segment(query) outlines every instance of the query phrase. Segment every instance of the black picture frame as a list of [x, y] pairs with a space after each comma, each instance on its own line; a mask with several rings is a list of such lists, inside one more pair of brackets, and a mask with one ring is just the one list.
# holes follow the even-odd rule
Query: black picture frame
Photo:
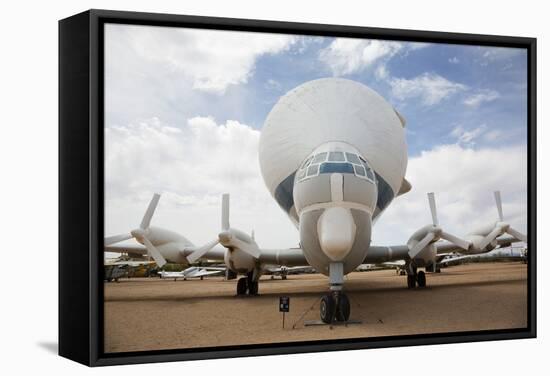
[[[250, 356], [358, 349], [527, 338], [536, 337], [536, 38], [452, 33], [286, 22], [99, 10], [90, 10], [59, 21], [59, 355], [89, 366], [99, 366], [120, 364]], [[119, 353], [103, 353], [103, 257], [102, 253], [103, 223], [103, 29], [104, 23], [174, 26], [197, 28], [348, 37], [374, 38], [423, 42], [523, 48], [527, 50], [528, 66], [528, 229], [529, 246], [528, 261], [528, 326], [524, 329], [467, 332], [307, 342], [279, 343], [259, 345]]]

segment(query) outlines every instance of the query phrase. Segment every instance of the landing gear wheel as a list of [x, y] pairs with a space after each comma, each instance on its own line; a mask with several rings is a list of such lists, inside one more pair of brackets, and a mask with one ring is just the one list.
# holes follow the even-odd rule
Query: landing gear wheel
[[258, 293], [258, 289], [259, 285], [258, 281], [251, 281], [249, 282], [248, 283], [249, 291], [249, 295], [257, 295]]
[[416, 286], [416, 279], [415, 275], [413, 275], [409, 274], [408, 276], [407, 274], [407, 287], [410, 289], [414, 289]]
[[423, 271], [419, 271], [417, 275], [417, 282], [419, 287], [422, 288], [426, 286], [426, 277], [424, 272]]
[[333, 295], [324, 295], [321, 300], [320, 307], [320, 315], [321, 321], [327, 324], [328, 324], [332, 323], [334, 315], [335, 307], [335, 302], [332, 296]]
[[248, 285], [247, 279], [246, 277], [242, 277], [238, 280], [237, 285], [237, 295], [246, 295], [246, 293], [248, 288], [247, 284]]
[[350, 303], [348, 298], [346, 294], [341, 293], [338, 299], [338, 305], [336, 314], [336, 318], [337, 320], [342, 322], [346, 322], [349, 320], [350, 314]]

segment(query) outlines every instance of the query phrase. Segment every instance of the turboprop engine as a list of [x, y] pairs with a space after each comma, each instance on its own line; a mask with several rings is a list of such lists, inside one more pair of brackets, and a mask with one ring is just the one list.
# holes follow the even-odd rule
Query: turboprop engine
[[414, 262], [416, 266], [427, 266], [433, 264], [435, 261], [437, 251], [434, 243], [440, 239], [444, 239], [456, 245], [464, 250], [468, 250], [471, 246], [470, 242], [455, 236], [445, 231], [439, 226], [435, 201], [434, 192], [428, 193], [428, 197], [432, 219], [432, 224], [423, 227], [416, 231], [409, 239], [407, 243], [409, 250], [409, 256]]
[[152, 198], [141, 222], [139, 227], [126, 234], [111, 236], [104, 239], [104, 245], [107, 246], [133, 238], [146, 247], [148, 255], [153, 258], [159, 267], [163, 267], [169, 261], [186, 265], [187, 260], [180, 250], [187, 248], [194, 248], [193, 244], [183, 236], [172, 231], [156, 227], [149, 226], [159, 201], [160, 195], [155, 193]]
[[467, 253], [473, 254], [484, 253], [488, 252], [495, 248], [498, 244], [496, 240], [498, 237], [506, 233], [523, 242], [527, 242], [527, 236], [524, 234], [512, 228], [510, 224], [504, 221], [501, 197], [500, 191], [495, 191], [494, 196], [499, 218], [497, 222], [486, 225], [474, 231], [466, 236], [466, 239], [470, 241], [472, 245]]
[[187, 258], [190, 263], [195, 262], [207, 253], [211, 249], [218, 244], [223, 245], [226, 249], [224, 257], [224, 261], [228, 268], [237, 273], [247, 273], [252, 271], [256, 268], [258, 259], [260, 255], [260, 250], [253, 237], [237, 229], [231, 228], [229, 222], [229, 194], [222, 194], [222, 209], [221, 230], [217, 238], [192, 252]]

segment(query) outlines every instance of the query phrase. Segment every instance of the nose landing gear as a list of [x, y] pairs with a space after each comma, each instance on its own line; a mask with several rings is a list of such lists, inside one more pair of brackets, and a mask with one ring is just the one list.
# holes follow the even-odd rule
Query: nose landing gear
[[330, 292], [322, 297], [320, 304], [320, 317], [322, 322], [326, 324], [332, 324], [335, 320], [341, 322], [348, 322], [350, 315], [350, 302], [346, 294], [342, 293], [343, 277], [343, 263], [331, 263], [329, 266]]
[[347, 295], [339, 291], [335, 291], [328, 294], [324, 295], [321, 300], [320, 307], [320, 317], [322, 322], [326, 324], [332, 324], [335, 320], [341, 322], [348, 322], [350, 315], [350, 303]]

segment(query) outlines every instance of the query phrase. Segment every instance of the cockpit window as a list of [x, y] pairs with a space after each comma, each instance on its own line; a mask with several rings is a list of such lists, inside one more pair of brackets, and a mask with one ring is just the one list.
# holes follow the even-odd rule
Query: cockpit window
[[343, 162], [345, 161], [344, 154], [343, 152], [339, 152], [335, 151], [337, 152], [329, 152], [329, 161], [334, 162]]
[[302, 168], [306, 167], [311, 160], [312, 158], [312, 156], [309, 157], [302, 163], [301, 168]]
[[327, 153], [325, 152], [318, 154], [313, 158], [312, 163], [319, 163], [325, 161]]
[[307, 172], [307, 177], [317, 175], [319, 172], [319, 165], [317, 164], [315, 164], [308, 167]]
[[374, 182], [375, 181], [375, 177], [372, 170], [369, 168], [367, 168], [366, 173], [368, 178]]
[[334, 163], [329, 162], [321, 164], [320, 173], [349, 173], [353, 174], [354, 173], [354, 169], [352, 164], [348, 163]]
[[296, 179], [299, 181], [306, 179], [325, 173], [340, 173], [353, 174], [359, 178], [375, 182], [375, 176], [373, 171], [366, 160], [362, 156], [349, 152], [334, 151], [330, 152], [323, 152], [307, 158], [301, 165], [296, 174]]
[[354, 154], [346, 152], [346, 157], [349, 162], [360, 165], [361, 163], [358, 156]]
[[356, 175], [361, 176], [365, 176], [365, 168], [363, 166], [355, 165], [354, 167]]

